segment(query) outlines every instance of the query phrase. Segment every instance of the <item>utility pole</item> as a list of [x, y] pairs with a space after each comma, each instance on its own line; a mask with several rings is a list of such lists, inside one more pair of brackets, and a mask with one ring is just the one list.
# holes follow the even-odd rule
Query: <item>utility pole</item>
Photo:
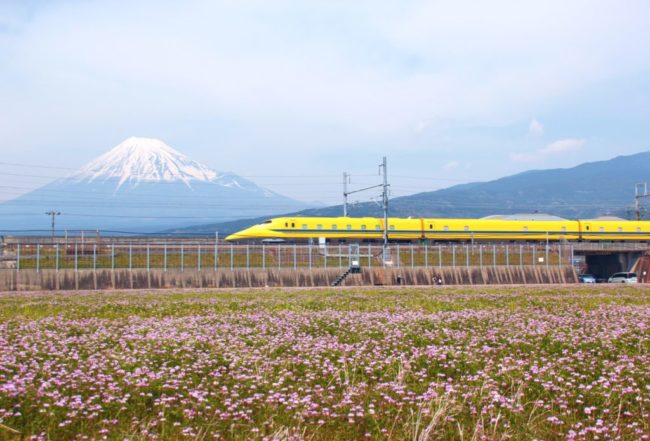
[[61, 212], [60, 212], [52, 210], [47, 212], [44, 214], [51, 216], [51, 235], [52, 243], [54, 243], [55, 227], [55, 220], [56, 216], [61, 215]]
[[387, 173], [387, 160], [384, 155], [382, 164], [380, 166], [382, 170], [383, 175], [382, 194], [382, 205], [384, 217], [383, 247], [383, 251], [384, 263], [388, 257], [387, 255], [388, 251], [388, 186], [389, 188]]
[[348, 200], [347, 198], [349, 193], [347, 191], [347, 185], [349, 180], [349, 176], [347, 172], [343, 172], [343, 194], [344, 198], [343, 209], [343, 216], [347, 218], [347, 206]]
[[641, 198], [650, 197], [650, 195], [647, 191], [647, 183], [637, 183], [635, 186], [635, 206], [637, 222], [641, 220], [641, 213], [640, 200]]

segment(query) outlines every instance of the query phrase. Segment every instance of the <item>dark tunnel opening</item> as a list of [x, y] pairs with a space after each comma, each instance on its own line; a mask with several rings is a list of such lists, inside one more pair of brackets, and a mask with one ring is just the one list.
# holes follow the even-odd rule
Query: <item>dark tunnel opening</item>
[[617, 254], [605, 254], [601, 255], [586, 255], [587, 272], [594, 275], [597, 278], [606, 279], [616, 272], [626, 271], [626, 269], [622, 267], [622, 263]]

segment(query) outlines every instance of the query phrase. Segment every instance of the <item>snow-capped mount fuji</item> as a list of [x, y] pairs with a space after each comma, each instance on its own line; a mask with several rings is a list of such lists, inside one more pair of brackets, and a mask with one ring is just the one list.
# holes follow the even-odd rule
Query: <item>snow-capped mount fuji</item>
[[53, 209], [62, 213], [57, 219], [57, 229], [91, 229], [147, 232], [187, 225], [275, 214], [303, 209], [309, 205], [291, 199], [259, 186], [253, 182], [229, 172], [218, 172], [189, 158], [158, 139], [131, 137], [116, 146], [70, 175], [13, 200], [0, 204], [0, 230], [47, 229], [49, 224], [45, 212]]
[[[254, 191], [261, 189], [256, 184], [230, 173], [221, 173], [214, 170], [189, 158], [158, 139], [150, 138], [130, 137], [106, 153], [85, 165], [80, 170], [69, 177], [80, 182], [103, 182], [117, 180], [116, 191], [125, 184], [136, 186], [141, 183], [182, 182], [191, 188], [193, 182], [213, 183], [227, 187], [237, 187]], [[267, 189], [267, 194], [272, 194]]]
[[109, 151], [84, 166], [71, 177], [82, 181], [92, 182], [96, 180], [119, 179], [118, 186], [122, 186], [126, 182], [132, 183], [147, 182], [168, 182], [181, 181], [187, 184], [193, 180], [204, 182], [209, 182], [217, 179], [218, 173], [178, 152], [160, 140], [149, 138], [130, 137]]

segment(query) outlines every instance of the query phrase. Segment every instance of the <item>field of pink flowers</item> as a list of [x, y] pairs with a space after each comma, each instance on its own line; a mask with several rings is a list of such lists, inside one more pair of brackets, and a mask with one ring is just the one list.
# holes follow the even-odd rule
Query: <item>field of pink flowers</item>
[[650, 439], [650, 288], [597, 286], [556, 288], [447, 288], [380, 290], [216, 292], [188, 293], [0, 294], [0, 439], [107, 439], [111, 440], [176, 439], [410, 439], [506, 439], [627, 440]]

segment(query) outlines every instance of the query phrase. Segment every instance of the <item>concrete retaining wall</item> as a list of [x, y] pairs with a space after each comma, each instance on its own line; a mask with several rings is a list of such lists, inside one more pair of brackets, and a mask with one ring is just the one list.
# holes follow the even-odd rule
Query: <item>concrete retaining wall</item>
[[[60, 271], [46, 270], [38, 272], [31, 270], [17, 271], [0, 271], [0, 291], [33, 290], [81, 290], [106, 289], [197, 288], [269, 287], [303, 287], [330, 286], [342, 272], [338, 269], [318, 269], [316, 270], [262, 270], [189, 271], [131, 270], [116, 270], [80, 271], [66, 270]], [[573, 267], [492, 267], [435, 268], [383, 268], [363, 269], [361, 273], [348, 275], [342, 286], [402, 285], [434, 285], [434, 277], [439, 276], [445, 285], [577, 283], [577, 276]]]

